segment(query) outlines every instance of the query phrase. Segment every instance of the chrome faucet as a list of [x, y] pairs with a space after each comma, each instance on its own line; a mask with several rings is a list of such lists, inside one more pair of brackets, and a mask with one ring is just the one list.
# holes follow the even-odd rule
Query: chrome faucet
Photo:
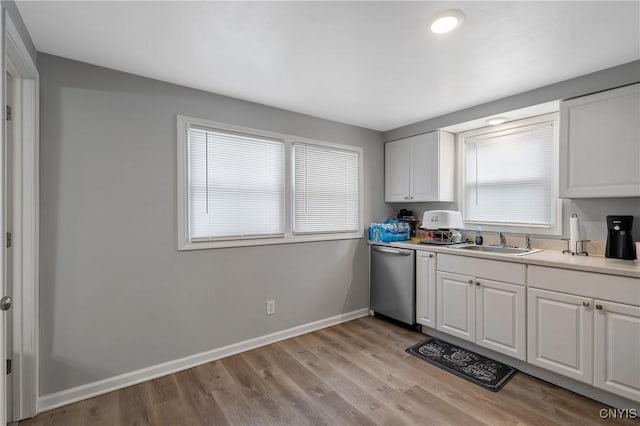
[[531, 250], [531, 236], [528, 234], [526, 234], [525, 237], [525, 247], [527, 250]]
[[503, 232], [499, 232], [498, 234], [499, 238], [499, 246], [502, 247], [506, 247], [506, 238]]

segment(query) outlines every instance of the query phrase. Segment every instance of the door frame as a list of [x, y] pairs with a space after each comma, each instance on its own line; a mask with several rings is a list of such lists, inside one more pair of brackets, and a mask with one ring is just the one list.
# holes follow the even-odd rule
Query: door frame
[[[12, 389], [13, 395], [12, 420], [24, 419], [36, 415], [39, 383], [38, 367], [39, 363], [38, 306], [39, 258], [39, 75], [36, 65], [10, 16], [3, 9], [4, 27], [4, 68], [2, 72], [4, 106], [8, 101], [4, 88], [7, 71], [16, 77], [15, 98], [19, 98], [19, 104], [11, 110], [15, 132], [13, 158], [8, 160], [13, 161], [13, 191], [14, 195], [12, 240], [13, 260], [13, 287], [14, 303], [12, 307], [13, 331], [13, 354], [11, 354], [14, 375]], [[3, 149], [6, 141], [6, 121], [3, 117], [2, 121]]]

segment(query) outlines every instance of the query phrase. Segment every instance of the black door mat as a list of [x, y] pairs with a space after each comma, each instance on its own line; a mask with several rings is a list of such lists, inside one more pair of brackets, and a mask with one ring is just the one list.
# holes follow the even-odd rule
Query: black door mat
[[440, 340], [436, 338], [430, 338], [409, 348], [405, 351], [447, 371], [494, 392], [499, 391], [513, 376], [518, 371], [509, 366]]

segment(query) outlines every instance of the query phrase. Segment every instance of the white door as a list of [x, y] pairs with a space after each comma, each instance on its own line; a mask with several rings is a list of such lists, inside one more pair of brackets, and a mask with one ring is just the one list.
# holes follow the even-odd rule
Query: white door
[[[13, 22], [3, 9], [0, 32], [4, 35], [3, 52], [5, 69], [1, 75], [0, 96], [3, 100], [0, 139], [0, 278], [0, 297], [15, 295], [14, 305], [8, 312], [0, 311], [0, 369], [0, 426], [8, 420], [28, 418], [36, 414], [37, 388], [37, 313], [38, 191], [38, 139], [37, 124], [38, 72]], [[11, 121], [7, 121], [5, 115], [5, 104], [13, 105]], [[13, 358], [12, 372], [8, 377], [6, 359], [9, 357]], [[12, 247], [7, 249], [7, 231], [12, 233]], [[13, 337], [7, 334], [9, 330], [18, 333]], [[4, 73], [9, 72], [12, 78]]]
[[405, 202], [409, 200], [410, 158], [410, 140], [404, 139], [385, 144], [385, 202]]
[[589, 298], [529, 288], [528, 293], [528, 362], [585, 383], [593, 384], [593, 301]]
[[417, 323], [430, 327], [435, 328], [436, 324], [435, 311], [436, 313], [436, 273], [435, 254], [430, 252], [421, 251], [417, 251], [416, 264], [416, 319]]
[[411, 201], [435, 201], [439, 200], [438, 188], [439, 164], [438, 136], [439, 132], [431, 132], [414, 137], [411, 146], [411, 158], [410, 197]]
[[594, 382], [595, 386], [640, 403], [640, 307], [595, 300], [594, 334]]
[[525, 287], [517, 285], [482, 279], [476, 279], [476, 343], [490, 349], [526, 361], [526, 322]]
[[437, 323], [437, 329], [441, 331], [475, 343], [475, 292], [474, 277], [443, 272], [437, 272], [437, 286], [436, 291], [437, 305], [436, 309]]

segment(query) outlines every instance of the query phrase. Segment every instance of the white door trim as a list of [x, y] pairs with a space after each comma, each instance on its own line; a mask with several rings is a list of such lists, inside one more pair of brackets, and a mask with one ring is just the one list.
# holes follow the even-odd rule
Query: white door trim
[[37, 403], [39, 382], [38, 371], [38, 290], [39, 274], [38, 261], [39, 239], [39, 73], [15, 25], [8, 14], [5, 14], [5, 68], [3, 75], [8, 71], [17, 76], [16, 94], [21, 100], [18, 108], [14, 108], [12, 112], [14, 122], [20, 139], [16, 141], [13, 160], [14, 168], [14, 190], [15, 201], [13, 207], [14, 226], [12, 230], [13, 238], [14, 304], [12, 308], [13, 322], [13, 352], [12, 356], [14, 377], [13, 388], [13, 420], [28, 418], [37, 414]]
[[[0, 234], [1, 238], [0, 251], [0, 296], [5, 296], [5, 274], [4, 270], [5, 246], [4, 242], [5, 231], [4, 214], [5, 210], [4, 189], [5, 141], [6, 143], [4, 114], [0, 114]], [[6, 340], [5, 325], [7, 313], [0, 311], [0, 425], [3, 426], [7, 423], [7, 418], [6, 375], [6, 364], [4, 360], [6, 356]], [[0, 96], [3, 100], [5, 96], [6, 59], [5, 37], [0, 37]], [[2, 7], [0, 17], [0, 34], [4, 35], [6, 26], [5, 23], [6, 10]]]

